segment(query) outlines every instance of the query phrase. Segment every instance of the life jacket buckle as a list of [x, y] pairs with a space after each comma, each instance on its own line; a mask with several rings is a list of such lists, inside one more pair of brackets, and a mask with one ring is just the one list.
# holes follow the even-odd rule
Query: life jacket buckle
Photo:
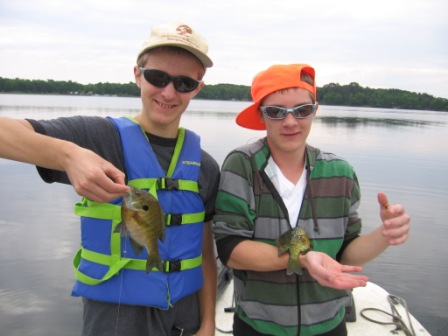
[[167, 261], [163, 261], [163, 269], [165, 273], [170, 273], [177, 272], [181, 271], [181, 260], [165, 260]]
[[167, 214], [167, 218], [166, 225], [181, 225], [182, 223], [182, 214]]
[[179, 190], [179, 184], [178, 179], [174, 179], [166, 177], [165, 178], [161, 178], [157, 179], [157, 189], [166, 190]]

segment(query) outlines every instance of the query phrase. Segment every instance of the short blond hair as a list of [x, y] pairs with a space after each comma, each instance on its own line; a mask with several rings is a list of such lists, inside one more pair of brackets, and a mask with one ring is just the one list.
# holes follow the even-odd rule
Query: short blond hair
[[172, 46], [159, 46], [161, 47], [156, 47], [148, 50], [141, 55], [137, 60], [137, 66], [140, 67], [144, 67], [150, 55], [156, 51], [162, 50], [165, 51], [179, 55], [190, 57], [196, 60], [199, 65], [201, 66], [202, 70], [203, 71], [200, 71], [198, 80], [202, 80], [205, 74], [206, 70], [206, 69], [202, 63], [197, 57], [187, 50], [180, 47]]

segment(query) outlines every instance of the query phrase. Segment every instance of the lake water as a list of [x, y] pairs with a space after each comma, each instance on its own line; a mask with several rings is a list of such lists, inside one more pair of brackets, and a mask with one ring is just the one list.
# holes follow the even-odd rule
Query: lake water
[[[437, 112], [320, 106], [309, 140], [310, 144], [345, 158], [353, 165], [358, 175], [362, 190], [362, 203], [360, 211], [366, 233], [379, 226], [379, 212], [376, 197], [378, 191], [387, 192], [391, 203], [403, 203], [412, 217], [411, 237], [405, 245], [389, 248], [385, 253], [365, 267], [365, 273], [375, 282], [391, 293], [404, 298], [412, 314], [435, 336], [448, 322], [448, 222], [448, 113]], [[0, 159], [0, 334], [6, 336], [34, 335], [39, 336], [79, 335], [82, 316], [81, 300], [70, 296], [74, 275], [71, 264], [72, 257], [79, 247], [79, 224], [73, 213], [73, 205], [79, 198], [69, 186], [44, 184], [39, 178], [33, 166]], [[135, 115], [140, 109], [140, 100], [136, 98], [25, 95], [0, 95], [0, 115], [22, 118], [44, 119], [81, 114], [107, 116]], [[263, 136], [263, 132], [238, 128], [234, 122], [235, 114], [250, 103], [194, 100], [183, 117], [182, 126], [193, 130], [201, 135], [203, 147], [221, 163], [231, 149]]]

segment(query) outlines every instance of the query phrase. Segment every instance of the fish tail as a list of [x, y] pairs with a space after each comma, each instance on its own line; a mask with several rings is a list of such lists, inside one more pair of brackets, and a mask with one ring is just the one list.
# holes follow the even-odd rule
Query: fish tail
[[163, 271], [163, 264], [161, 259], [159, 255], [157, 254], [150, 254], [148, 257], [146, 265], [146, 272], [147, 274], [152, 271], [153, 268], [157, 268], [159, 271]]
[[288, 247], [284, 247], [280, 245], [278, 247], [278, 256], [282, 255], [283, 254], [289, 250], [289, 248]]
[[287, 275], [292, 275], [290, 274], [296, 273], [297, 275], [301, 275], [302, 273], [302, 269], [300, 264], [297, 258], [294, 258], [290, 257], [288, 262], [287, 269]]

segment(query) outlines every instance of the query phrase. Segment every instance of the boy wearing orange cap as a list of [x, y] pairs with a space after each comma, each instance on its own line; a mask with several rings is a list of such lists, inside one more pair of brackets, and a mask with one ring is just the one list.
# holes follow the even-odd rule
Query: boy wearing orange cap
[[[266, 130], [266, 137], [255, 142], [236, 149], [227, 156], [222, 167], [220, 185], [217, 198], [214, 230], [219, 256], [223, 263], [234, 270], [234, 285], [236, 304], [234, 320], [234, 335], [303, 335], [347, 335], [344, 312], [347, 295], [346, 290], [366, 284], [367, 276], [347, 273], [362, 271], [361, 265], [375, 258], [389, 246], [403, 243], [408, 238], [410, 217], [401, 205], [389, 205], [385, 193], [378, 194], [382, 224], [372, 233], [360, 236], [361, 221], [357, 214], [360, 198], [360, 189], [354, 169], [343, 159], [306, 144], [317, 110], [315, 72], [311, 66], [304, 64], [273, 65], [254, 77], [251, 89], [253, 103], [235, 118], [238, 125], [249, 129]], [[302, 274], [287, 274], [288, 253], [280, 254], [276, 242], [281, 235], [297, 227], [303, 227], [311, 241], [311, 252], [299, 254], [299, 262], [303, 270]]]

